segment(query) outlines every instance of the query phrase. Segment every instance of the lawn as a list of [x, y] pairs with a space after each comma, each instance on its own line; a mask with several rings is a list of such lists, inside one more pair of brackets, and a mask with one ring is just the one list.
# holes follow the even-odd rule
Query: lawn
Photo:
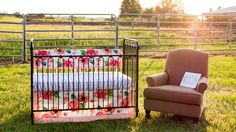
[[197, 124], [193, 124], [192, 119], [174, 116], [171, 114], [165, 114], [157, 112], [150, 113], [152, 117], [148, 122], [145, 118], [143, 106], [143, 91], [146, 86], [145, 77], [163, 71], [165, 59], [140, 59], [139, 76], [139, 95], [140, 113], [138, 118], [118, 120], [105, 120], [83, 123], [72, 123], [50, 124], [39, 124], [31, 125], [30, 108], [30, 64], [17, 64], [6, 66], [0, 66], [0, 131], [77, 131], [215, 131], [236, 131], [236, 80], [235, 82], [236, 74], [236, 57], [211, 57], [209, 61], [209, 83], [210, 85], [206, 93], [207, 105], [203, 115], [199, 123]]

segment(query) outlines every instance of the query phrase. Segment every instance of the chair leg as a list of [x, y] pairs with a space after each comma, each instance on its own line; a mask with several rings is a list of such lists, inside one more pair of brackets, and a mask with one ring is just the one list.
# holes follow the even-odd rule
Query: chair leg
[[198, 124], [200, 120], [199, 118], [194, 118], [193, 120], [193, 124]]
[[145, 115], [146, 119], [150, 119], [150, 112], [152, 111], [148, 110], [145, 110], [146, 116]]

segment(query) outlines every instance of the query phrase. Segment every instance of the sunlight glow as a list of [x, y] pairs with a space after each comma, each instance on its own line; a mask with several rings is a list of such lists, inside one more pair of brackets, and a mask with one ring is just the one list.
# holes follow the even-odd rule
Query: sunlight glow
[[[0, 12], [7, 11], [5, 12], [12, 13], [16, 12], [27, 13], [106, 13], [119, 14], [119, 10], [122, 0], [36, 0], [1, 0], [0, 8]], [[208, 12], [211, 7], [214, 11], [215, 10], [220, 6], [223, 8], [231, 6], [236, 5], [236, 1], [228, 0], [183, 0], [184, 7], [185, 13], [192, 14], [200, 14], [206, 12]], [[155, 7], [158, 4], [159, 0], [139, 0], [143, 8], [151, 7]]]

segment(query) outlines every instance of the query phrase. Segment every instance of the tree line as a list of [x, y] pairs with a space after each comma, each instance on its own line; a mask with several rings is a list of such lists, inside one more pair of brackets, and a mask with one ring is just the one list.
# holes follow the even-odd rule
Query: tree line
[[[155, 6], [147, 8], [142, 8], [141, 3], [140, 5], [139, 0], [123, 0], [121, 4], [120, 11], [121, 14], [128, 13], [136, 13], [153, 14], [164, 14], [169, 13], [173, 14], [176, 13], [181, 14], [179, 13], [184, 13], [183, 3], [182, 0], [160, 0], [158, 3], [158, 0], [157, 0], [157, 4]], [[14, 14], [17, 16], [21, 15], [20, 12], [15, 12]], [[8, 14], [5, 12], [1, 13], [0, 11], [0, 14]]]
[[144, 8], [144, 10], [139, 2], [139, 0], [123, 0], [121, 4], [120, 11], [121, 14], [128, 13], [135, 13], [152, 14], [164, 14], [168, 13], [173, 14], [177, 14], [184, 13], [183, 3], [182, 0], [160, 0], [158, 4], [154, 6], [149, 8]]

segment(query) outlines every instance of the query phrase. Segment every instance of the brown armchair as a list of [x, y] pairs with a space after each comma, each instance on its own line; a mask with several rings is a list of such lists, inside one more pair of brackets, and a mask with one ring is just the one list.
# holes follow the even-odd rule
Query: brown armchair
[[[170, 51], [168, 55], [164, 72], [159, 74], [153, 75], [146, 78], [148, 86], [144, 91], [144, 98], [145, 96], [144, 104], [144, 108], [146, 112], [146, 118], [150, 117], [150, 111], [156, 111], [177, 114], [175, 115], [180, 115], [200, 119], [202, 112], [204, 108], [205, 101], [204, 93], [207, 88], [208, 66], [208, 54], [199, 51], [188, 49], [180, 49], [178, 50]], [[179, 86], [185, 72], [201, 73], [201, 77], [196, 88], [192, 89], [184, 88]]]

